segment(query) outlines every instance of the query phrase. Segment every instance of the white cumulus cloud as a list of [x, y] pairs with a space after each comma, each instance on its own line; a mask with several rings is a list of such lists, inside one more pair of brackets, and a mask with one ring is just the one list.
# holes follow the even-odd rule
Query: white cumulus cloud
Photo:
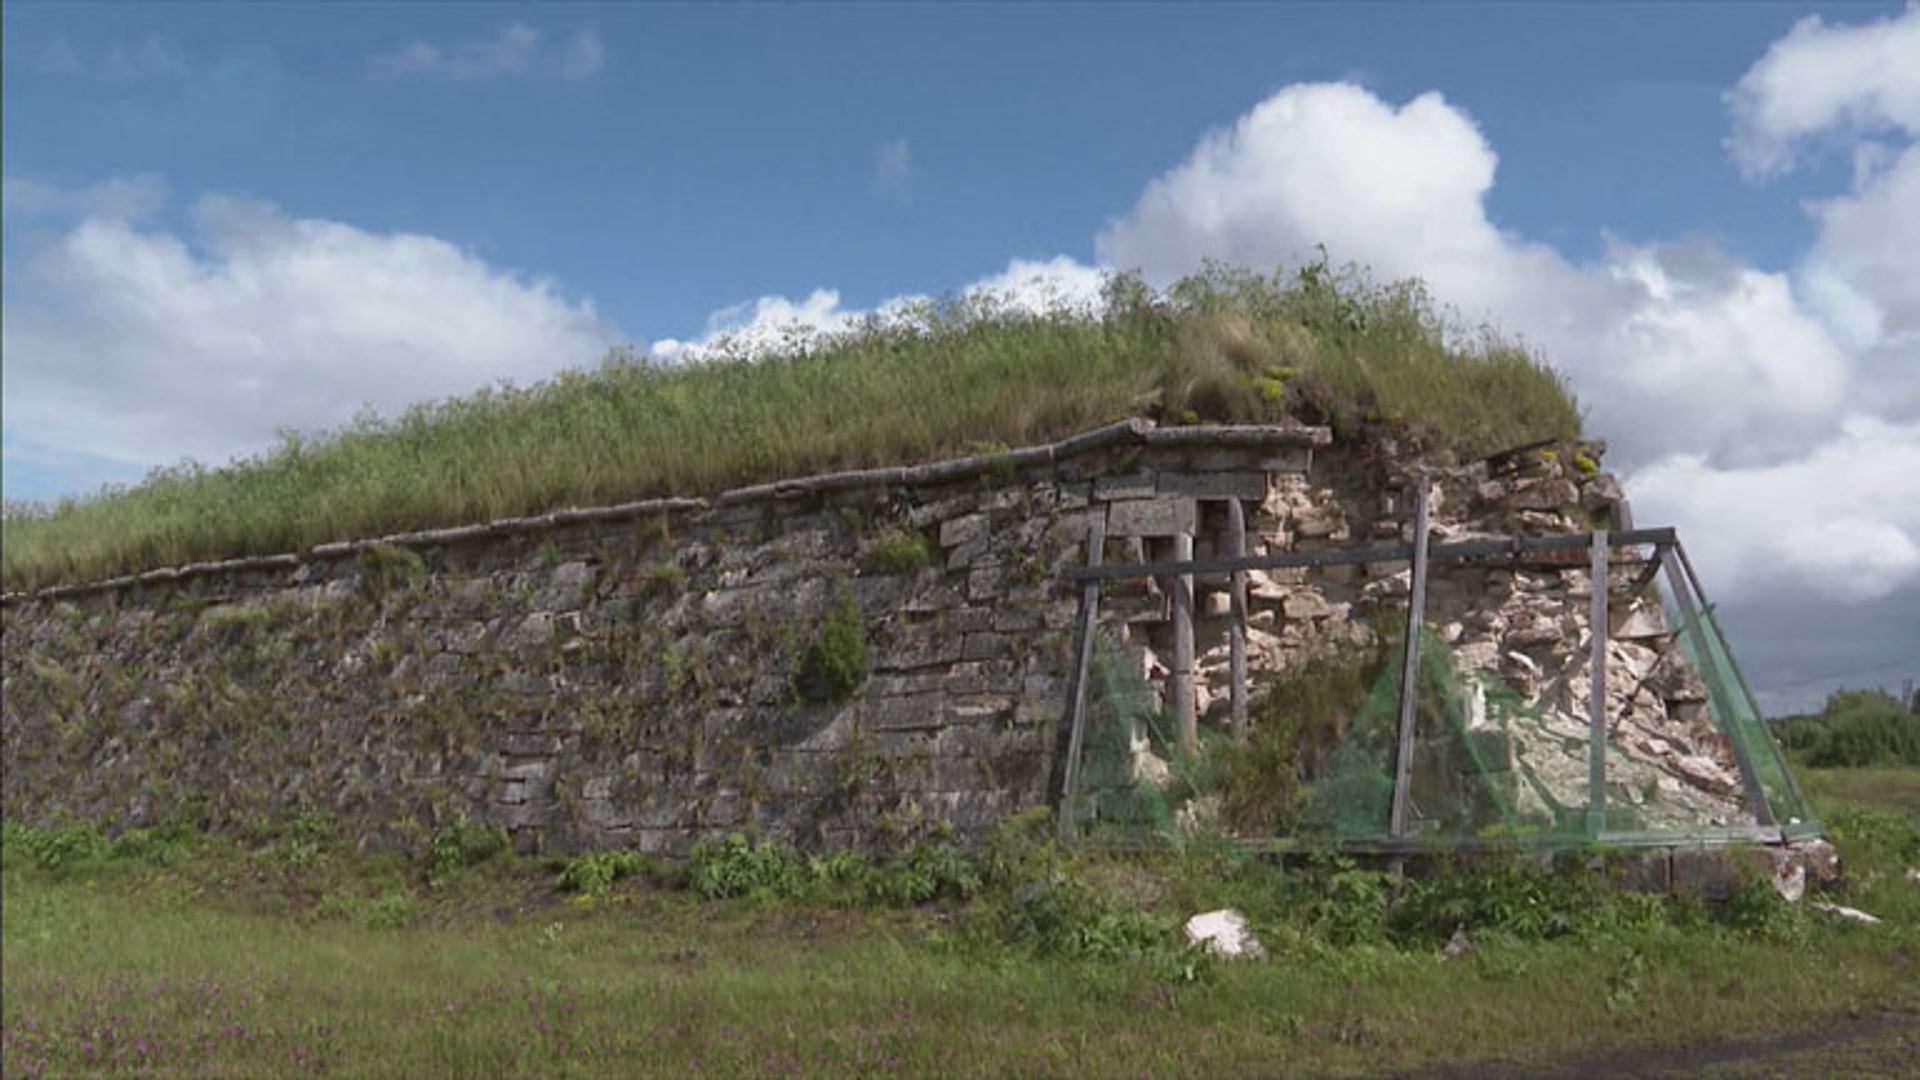
[[1765, 53], [1727, 94], [1734, 127], [1725, 144], [1737, 163], [1749, 176], [1766, 177], [1792, 169], [1803, 144], [1820, 139], [1850, 144], [1866, 136], [1894, 130], [1910, 138], [1920, 134], [1920, 5], [1911, 5], [1899, 15], [1855, 26], [1827, 26], [1817, 15], [1803, 19]]
[[[868, 309], [845, 307], [837, 290], [821, 288], [798, 300], [774, 294], [729, 306], [710, 314], [703, 334], [695, 340], [662, 339], [644, 351], [657, 360], [679, 362], [715, 355], [750, 356], [815, 344], [823, 337], [853, 329], [868, 321], [913, 323], [932, 298], [923, 294], [901, 294]], [[961, 297], [984, 311], [1042, 314], [1064, 311], [1090, 315], [1100, 308], [1106, 272], [1063, 255], [1045, 261], [1013, 258], [1005, 269], [977, 280], [959, 291]]]
[[1206, 134], [1186, 161], [1149, 183], [1132, 211], [1107, 225], [1095, 242], [1103, 263], [1138, 270], [1161, 282], [1192, 272], [1208, 260], [1265, 268], [1322, 245], [1385, 276], [1411, 275], [1439, 263], [1463, 268], [1489, 257], [1504, 265], [1531, 252], [1504, 239], [1483, 214], [1480, 201], [1492, 186], [1497, 157], [1469, 117], [1432, 92], [1395, 108], [1357, 85], [1334, 83], [1292, 85], [1261, 102], [1229, 128]]
[[1810, 203], [1809, 210], [1818, 227], [1818, 238], [1803, 267], [1802, 276], [1814, 285], [1832, 317], [1856, 343], [1871, 344], [1885, 339], [1920, 336], [1920, 255], [1920, 173], [1920, 146], [1909, 146], [1890, 164], [1863, 174], [1849, 195]]
[[1845, 391], [1845, 359], [1826, 327], [1796, 304], [1788, 276], [1743, 266], [1722, 253], [1699, 245], [1616, 245], [1597, 263], [1577, 266], [1546, 245], [1501, 230], [1487, 217], [1485, 201], [1495, 181], [1497, 155], [1470, 117], [1437, 94], [1423, 94], [1396, 108], [1360, 87], [1340, 83], [1290, 86], [1258, 105], [1229, 128], [1206, 135], [1188, 158], [1148, 185], [1135, 207], [1102, 230], [1096, 246], [1103, 260], [1163, 282], [1198, 269], [1208, 259], [1259, 268], [1302, 262], [1320, 246], [1385, 278], [1419, 277], [1469, 321], [1489, 321], [1530, 340], [1573, 377], [1598, 429], [1610, 435], [1626, 461], [1697, 448], [1732, 461], [1775, 452], [1810, 433], [1828, 432]]
[[528, 382], [598, 359], [614, 337], [589, 304], [569, 302], [550, 285], [496, 269], [447, 242], [425, 235], [370, 232], [337, 222], [294, 218], [265, 203], [209, 196], [195, 206], [191, 235], [144, 230], [122, 216], [87, 216], [26, 255], [17, 266], [9, 250], [10, 295], [4, 323], [4, 422], [9, 460], [84, 455], [146, 465], [189, 457], [214, 463], [270, 445], [277, 428], [318, 430], [346, 423], [367, 406], [389, 417], [418, 401], [462, 393], [496, 380]]
[[1822, 595], [1855, 601], [1879, 598], [1920, 579], [1920, 422], [1897, 424], [1858, 414], [1844, 419], [1840, 435], [1795, 459], [1768, 466], [1739, 469], [1717, 468], [1695, 455], [1670, 456], [1627, 478], [1638, 516], [1686, 523], [1682, 538], [1730, 592], [1777, 591]]

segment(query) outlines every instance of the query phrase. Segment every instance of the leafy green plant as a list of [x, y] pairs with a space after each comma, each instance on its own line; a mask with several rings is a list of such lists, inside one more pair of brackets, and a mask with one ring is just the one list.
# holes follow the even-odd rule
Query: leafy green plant
[[1522, 940], [1542, 940], [1572, 935], [1604, 925], [1615, 913], [1612, 887], [1598, 875], [1573, 866], [1552, 868], [1507, 855], [1478, 862], [1469, 869], [1449, 864], [1429, 879], [1410, 883], [1392, 908], [1390, 925], [1397, 938], [1439, 944], [1459, 929], [1476, 936], [1496, 936]]
[[737, 831], [717, 842], [702, 842], [690, 854], [687, 867], [688, 882], [693, 891], [708, 899], [719, 899], [757, 894], [771, 898], [794, 897], [804, 892], [809, 882], [808, 865], [790, 846], [776, 841], [754, 841]]
[[814, 640], [803, 655], [795, 675], [795, 688], [804, 699], [815, 701], [847, 701], [866, 678], [868, 666], [865, 626], [851, 589], [842, 584], [835, 588], [833, 600]]
[[43, 871], [62, 876], [114, 864], [162, 866], [174, 863], [193, 841], [195, 832], [173, 821], [149, 828], [131, 828], [109, 836], [92, 822], [47, 828], [6, 821], [0, 828], [0, 859], [10, 864], [22, 857]]
[[105, 850], [105, 839], [97, 827], [88, 822], [59, 828], [46, 829], [10, 824], [7, 833], [8, 855], [16, 846], [42, 869], [52, 871], [70, 870], [102, 855]]
[[431, 834], [423, 853], [424, 873], [428, 887], [440, 887], [461, 871], [489, 860], [510, 850], [510, 843], [506, 830], [498, 826], [486, 826], [472, 823], [462, 816]]
[[866, 895], [878, 903], [901, 907], [920, 905], [938, 899], [967, 900], [979, 892], [983, 884], [983, 874], [977, 862], [962, 849], [950, 843], [922, 842], [911, 846], [901, 855], [883, 863], [864, 880]]
[[1352, 858], [1328, 854], [1316, 857], [1306, 880], [1310, 885], [1301, 907], [1306, 925], [1327, 942], [1338, 946], [1377, 942], [1384, 939], [1393, 884], [1392, 875], [1359, 866]]
[[1736, 933], [1756, 940], [1787, 944], [1803, 944], [1811, 937], [1812, 925], [1805, 905], [1786, 901], [1768, 880], [1758, 874], [1737, 884], [1717, 907], [1715, 913], [1721, 923]]
[[1065, 876], [1029, 883], [1008, 893], [988, 911], [989, 927], [998, 940], [1027, 950], [1038, 956], [1084, 959], [1149, 959], [1169, 951], [1183, 952], [1174, 919], [1134, 909], [1112, 906], [1081, 882]]
[[562, 864], [557, 880], [562, 889], [592, 898], [604, 895], [616, 881], [636, 875], [653, 876], [659, 872], [657, 861], [644, 853], [628, 850], [611, 850], [586, 853], [569, 858]]
[[401, 889], [388, 889], [374, 897], [366, 909], [365, 922], [371, 927], [377, 929], [399, 929], [411, 923], [415, 916], [417, 904], [411, 893]]

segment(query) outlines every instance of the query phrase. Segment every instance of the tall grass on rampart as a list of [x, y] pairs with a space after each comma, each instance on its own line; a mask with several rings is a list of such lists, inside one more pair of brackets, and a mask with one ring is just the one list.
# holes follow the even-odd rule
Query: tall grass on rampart
[[697, 362], [661, 367], [617, 352], [594, 371], [570, 371], [534, 386], [490, 388], [315, 436], [289, 435], [273, 450], [217, 469], [191, 464], [156, 471], [143, 483], [49, 506], [9, 506], [4, 523], [4, 576], [7, 588], [28, 588], [204, 559], [295, 550], [321, 542], [661, 495], [712, 494], [730, 486], [836, 469], [903, 463], [1055, 438], [1126, 416], [1148, 414], [1168, 423], [1301, 419], [1348, 428], [1369, 422], [1403, 423], [1461, 451], [1489, 451], [1531, 439], [1578, 434], [1578, 411], [1559, 377], [1525, 349], [1487, 330], [1471, 336], [1450, 325], [1415, 282], [1382, 287], [1318, 263], [1291, 274], [1262, 275], [1214, 269], [1155, 294], [1130, 276], [1111, 279], [1103, 314], [1019, 312], [986, 298], [947, 299], [779, 352], [750, 356], [724, 344]]

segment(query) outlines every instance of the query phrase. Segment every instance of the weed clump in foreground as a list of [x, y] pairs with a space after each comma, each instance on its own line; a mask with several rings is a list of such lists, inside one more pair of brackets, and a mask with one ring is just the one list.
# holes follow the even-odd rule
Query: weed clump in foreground
[[571, 371], [527, 388], [492, 388], [310, 437], [289, 436], [278, 448], [215, 470], [191, 464], [156, 471], [145, 482], [47, 506], [7, 505], [0, 568], [7, 588], [26, 588], [237, 554], [291, 551], [328, 541], [663, 495], [704, 495], [732, 486], [818, 472], [922, 461], [963, 453], [980, 444], [1027, 445], [1137, 414], [1172, 423], [1302, 420], [1350, 433], [1379, 423], [1412, 430], [1463, 452], [1486, 452], [1536, 439], [1577, 437], [1579, 412], [1559, 377], [1525, 349], [1487, 330], [1475, 336], [1450, 323], [1416, 282], [1382, 286], [1319, 262], [1289, 274], [1262, 275], [1214, 268], [1156, 294], [1131, 277], [1115, 277], [1098, 315], [1065, 308], [1036, 314], [987, 297], [949, 298], [767, 355], [725, 343], [700, 359], [668, 369], [616, 352], [595, 371]]

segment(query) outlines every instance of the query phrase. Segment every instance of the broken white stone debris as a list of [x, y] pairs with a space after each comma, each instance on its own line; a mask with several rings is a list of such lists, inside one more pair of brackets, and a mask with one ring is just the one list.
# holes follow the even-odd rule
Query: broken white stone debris
[[1450, 958], [1460, 955], [1469, 951], [1473, 948], [1473, 944], [1466, 934], [1463, 927], [1457, 927], [1442, 950], [1443, 957]]
[[1245, 915], [1236, 909], [1222, 909], [1195, 915], [1186, 922], [1183, 933], [1190, 943], [1203, 945], [1208, 951], [1231, 957], [1261, 958], [1266, 954], [1263, 946], [1248, 930]]
[[1868, 925], [1881, 925], [1881, 919], [1863, 911], [1842, 905], [1823, 902], [1815, 902], [1811, 906], [1816, 910], [1831, 914], [1846, 919]]
[[1776, 892], [1789, 903], [1797, 903], [1804, 897], [1807, 875], [1807, 869], [1804, 863], [1790, 860], [1782, 860], [1776, 864], [1771, 876], [1771, 883]]

